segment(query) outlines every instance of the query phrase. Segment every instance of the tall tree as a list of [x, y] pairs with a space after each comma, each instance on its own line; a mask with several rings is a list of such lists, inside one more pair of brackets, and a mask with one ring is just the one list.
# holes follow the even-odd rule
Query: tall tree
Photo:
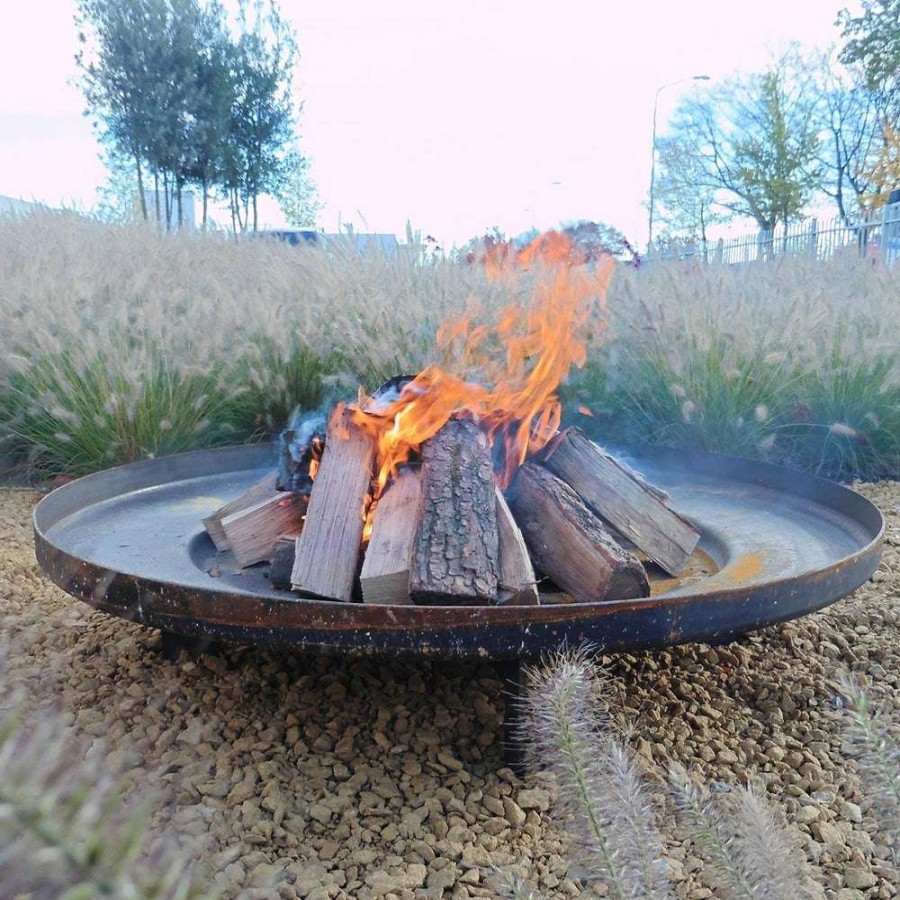
[[293, 139], [296, 114], [292, 95], [291, 74], [298, 54], [294, 35], [280, 15], [274, 2], [241, 0], [238, 17], [240, 33], [235, 46], [234, 63], [235, 94], [225, 157], [226, 170], [224, 184], [232, 211], [232, 219], [236, 229], [258, 228], [258, 197], [265, 193], [277, 194], [283, 183], [289, 163], [288, 148]]
[[276, 196], [283, 214], [291, 225], [298, 228], [311, 228], [315, 227], [317, 217], [321, 209], [315, 186], [309, 171], [309, 161], [295, 148], [285, 158], [283, 177]]
[[204, 225], [207, 219], [207, 198], [213, 185], [230, 199], [236, 226], [258, 225], [257, 197], [263, 193], [277, 194], [290, 172], [295, 111], [291, 94], [291, 72], [297, 57], [295, 37], [278, 12], [274, 0], [240, 0], [237, 29], [231, 30], [221, 0], [77, 0], [80, 49], [77, 58], [88, 108], [101, 124], [101, 135], [111, 152], [133, 159], [143, 214], [147, 219], [146, 187], [152, 178], [156, 219], [167, 224], [182, 221], [182, 189], [195, 183], [202, 192]]
[[823, 185], [824, 192], [834, 200], [844, 225], [851, 226], [856, 225], [875, 188], [871, 178], [874, 161], [884, 144], [883, 129], [875, 95], [866, 84], [854, 79], [852, 73], [834, 64], [834, 60], [822, 56], [815, 67], [818, 74], [822, 130], [824, 137], [820, 158], [826, 175]]
[[900, 124], [900, 0], [861, 0], [862, 15], [853, 15], [846, 8], [839, 13], [837, 23], [841, 28], [846, 42], [841, 52], [841, 60], [849, 65], [858, 64], [863, 70], [868, 88], [874, 92], [877, 98], [879, 109], [887, 127], [896, 129]]
[[762, 231], [771, 231], [778, 222], [787, 223], [798, 217], [821, 182], [822, 172], [818, 161], [819, 137], [813, 114], [815, 102], [792, 58], [786, 55], [764, 72], [730, 80], [700, 96], [687, 96], [677, 109], [670, 128], [670, 135], [691, 155], [698, 186], [714, 192], [716, 206], [754, 219]]
[[[203, 83], [204, 47], [201, 40], [208, 36], [208, 20], [220, 11], [217, 7], [203, 8], [194, 0], [166, 0], [162, 32], [148, 37], [155, 51], [148, 96], [156, 111], [157, 125], [147, 145], [148, 159], [156, 178], [162, 177], [166, 225], [180, 227], [184, 220], [182, 202], [184, 189], [192, 174], [191, 165], [196, 154], [197, 127], [204, 127], [210, 104], [207, 85]], [[228, 103], [227, 93], [219, 102]]]
[[700, 149], [690, 135], [660, 139], [659, 166], [660, 172], [656, 186], [656, 193], [661, 206], [660, 219], [665, 222], [676, 236], [692, 240], [707, 241], [707, 227], [726, 220], [727, 214], [716, 204], [716, 185], [708, 178]]
[[106, 0], [79, 0], [75, 19], [79, 44], [76, 61], [81, 71], [81, 86], [90, 111], [102, 123], [101, 139], [113, 147], [118, 156], [126, 155], [133, 159], [144, 219], [148, 216], [144, 187], [144, 163], [147, 157], [147, 148], [156, 124], [156, 111], [149, 102], [152, 62], [155, 48], [150, 36], [160, 34], [164, 13], [163, 3], [158, 0], [134, 0], [128, 3], [111, 3]]
[[218, 2], [212, 2], [198, 17], [195, 34], [197, 44], [191, 79], [191, 95], [183, 125], [184, 151], [180, 160], [181, 181], [197, 185], [201, 194], [201, 221], [204, 229], [208, 222], [208, 204], [210, 192], [214, 185], [224, 177], [226, 146], [231, 125], [232, 107], [235, 95], [234, 74], [234, 48], [226, 24], [226, 15]]
[[[224, 12], [215, 0], [201, 6], [198, 0], [78, 0], [79, 53], [76, 58], [82, 73], [81, 84], [91, 113], [102, 123], [104, 141], [119, 157], [126, 154], [134, 160], [143, 216], [147, 219], [146, 176], [152, 177], [155, 190], [156, 218], [167, 225], [173, 221], [173, 203], [181, 220], [181, 190], [194, 177], [197, 161], [213, 127], [223, 131], [228, 118], [214, 111], [230, 109], [230, 85], [223, 79], [210, 78], [210, 69], [222, 69], [220, 59], [224, 46]], [[159, 208], [160, 181], [163, 187], [165, 210]]]

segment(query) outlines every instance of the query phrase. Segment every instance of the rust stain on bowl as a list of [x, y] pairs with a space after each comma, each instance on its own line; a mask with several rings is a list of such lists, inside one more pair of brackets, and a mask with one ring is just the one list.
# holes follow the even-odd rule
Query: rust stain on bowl
[[765, 562], [761, 553], [757, 552], [748, 552], [740, 556], [733, 562], [724, 567], [718, 574], [718, 580], [729, 584], [738, 585], [750, 583], [765, 571]]
[[697, 547], [692, 554], [684, 568], [677, 576], [670, 576], [659, 567], [647, 559], [644, 555], [640, 555], [650, 578], [651, 596], [655, 596], [672, 590], [701, 583], [719, 571], [719, 567], [715, 560], [706, 552]]

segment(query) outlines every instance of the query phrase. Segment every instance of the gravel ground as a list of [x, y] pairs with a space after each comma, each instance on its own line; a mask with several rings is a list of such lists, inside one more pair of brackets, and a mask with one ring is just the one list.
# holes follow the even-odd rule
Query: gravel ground
[[[9, 647], [6, 682], [25, 682], [34, 704], [60, 704], [73, 728], [106, 754], [134, 791], [161, 786], [167, 799], [155, 815], [155, 825], [192, 843], [231, 898], [455, 898], [491, 896], [492, 867], [521, 866], [549, 899], [594, 895], [566, 860], [564, 843], [552, 815], [552, 789], [538, 775], [519, 780], [503, 763], [502, 746], [503, 682], [490, 664], [355, 661], [329, 657], [297, 659], [286, 652], [243, 647], [174, 664], [161, 657], [159, 634], [98, 613], [66, 596], [40, 575], [34, 559], [29, 515], [36, 496], [25, 490], [0, 491], [0, 611]], [[846, 715], [836, 698], [835, 681], [844, 669], [869, 677], [872, 698], [900, 728], [900, 482], [858, 486], [886, 512], [889, 524], [883, 563], [869, 584], [827, 610], [714, 649], [701, 644], [602, 659], [610, 675], [610, 707], [635, 727], [634, 745], [651, 771], [664, 772], [667, 757], [693, 769], [721, 790], [741, 782], [764, 785], [804, 849], [817, 896], [843, 900], [900, 897], [868, 799], [847, 749]], [[692, 849], [672, 837], [668, 849], [679, 896], [699, 900], [715, 896]]]

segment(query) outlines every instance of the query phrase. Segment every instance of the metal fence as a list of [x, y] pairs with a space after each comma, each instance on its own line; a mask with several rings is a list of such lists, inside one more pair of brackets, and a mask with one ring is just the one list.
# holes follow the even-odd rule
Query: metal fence
[[773, 230], [735, 238], [712, 241], [675, 241], [666, 247], [654, 248], [648, 259], [692, 259], [712, 263], [734, 264], [761, 261], [770, 261], [786, 255], [804, 255], [816, 259], [827, 259], [838, 253], [853, 253], [892, 264], [900, 260], [900, 201], [866, 215], [859, 223], [849, 226], [837, 218], [826, 220], [811, 219], [784, 227], [780, 225]]

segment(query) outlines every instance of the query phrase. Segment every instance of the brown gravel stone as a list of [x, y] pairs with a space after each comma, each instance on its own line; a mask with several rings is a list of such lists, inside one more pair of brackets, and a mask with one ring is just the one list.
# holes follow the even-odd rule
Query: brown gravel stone
[[[195, 844], [227, 898], [276, 897], [326, 900], [493, 897], [486, 880], [495, 867], [523, 866], [548, 900], [588, 895], [587, 874], [566, 863], [566, 848], [552, 814], [553, 784], [535, 774], [522, 781], [505, 765], [502, 750], [503, 680], [489, 664], [355, 660], [249, 647], [226, 647], [219, 656], [169, 663], [161, 656], [159, 633], [97, 612], [59, 591], [40, 574], [34, 559], [29, 517], [35, 496], [29, 491], [1, 491], [0, 496], [0, 616], [9, 645], [7, 682], [26, 685], [33, 706], [59, 705], [73, 728], [123, 772], [125, 787], [141, 795], [152, 784], [162, 789], [153, 828]], [[815, 895], [830, 900], [891, 900], [897, 887], [886, 842], [846, 741], [846, 717], [835, 687], [844, 670], [870, 679], [872, 701], [900, 730], [900, 484], [859, 486], [887, 513], [887, 543], [877, 578], [825, 611], [715, 647], [692, 645], [601, 658], [610, 676], [607, 701], [612, 720], [634, 728], [634, 745], [653, 776], [665, 775], [666, 756], [722, 788], [748, 783], [760, 786], [802, 842]], [[702, 860], [667, 827], [673, 876], [681, 898], [714, 898]], [[669, 800], [659, 810], [665, 825], [674, 813]]]

